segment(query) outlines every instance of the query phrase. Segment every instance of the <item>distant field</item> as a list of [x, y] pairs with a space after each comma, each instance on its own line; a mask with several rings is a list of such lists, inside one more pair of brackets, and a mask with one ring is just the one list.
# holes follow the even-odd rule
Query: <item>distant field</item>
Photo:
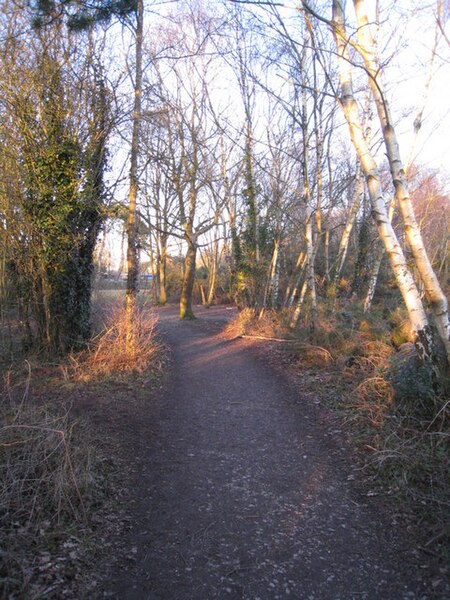
[[[125, 288], [121, 289], [104, 289], [94, 288], [92, 295], [93, 312], [99, 309], [108, 309], [122, 302], [125, 298]], [[143, 305], [153, 304], [153, 299], [151, 290], [147, 289], [141, 289], [138, 294], [139, 303]]]

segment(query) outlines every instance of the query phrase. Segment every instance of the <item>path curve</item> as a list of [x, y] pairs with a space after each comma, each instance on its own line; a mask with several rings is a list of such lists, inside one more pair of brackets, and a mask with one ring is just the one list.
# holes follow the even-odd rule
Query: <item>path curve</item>
[[404, 536], [384, 509], [382, 500], [362, 494], [348, 454], [320, 417], [320, 409], [311, 405], [283, 378], [257, 357], [249, 340], [226, 340], [217, 334], [230, 312], [223, 308], [200, 311], [200, 320], [179, 323], [174, 307], [160, 309], [160, 330], [172, 353], [171, 372], [164, 390], [147, 408], [150, 427], [141, 443], [143, 456], [137, 457], [138, 483], [134, 495], [134, 520], [128, 541], [134, 561], [124, 564], [115, 574], [107, 595], [124, 600], [211, 600], [215, 599], [396, 600], [432, 597], [421, 593], [419, 580], [404, 551]]

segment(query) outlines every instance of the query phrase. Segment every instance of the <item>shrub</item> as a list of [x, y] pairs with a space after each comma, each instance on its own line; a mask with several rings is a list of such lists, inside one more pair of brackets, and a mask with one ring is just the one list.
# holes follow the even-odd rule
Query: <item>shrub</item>
[[88, 350], [80, 354], [72, 356], [71, 372], [77, 379], [86, 381], [95, 377], [131, 373], [129, 372], [141, 373], [151, 366], [160, 366], [161, 346], [156, 337], [155, 327], [157, 319], [153, 311], [147, 307], [136, 306], [131, 321], [132, 327], [130, 332], [128, 331], [126, 309], [122, 306], [111, 310], [104, 327], [90, 344]]

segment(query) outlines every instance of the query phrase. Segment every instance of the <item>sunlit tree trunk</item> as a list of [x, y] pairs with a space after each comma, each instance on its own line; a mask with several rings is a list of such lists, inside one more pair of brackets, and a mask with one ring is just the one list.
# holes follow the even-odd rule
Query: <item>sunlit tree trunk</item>
[[292, 282], [288, 286], [286, 290], [285, 302], [284, 303], [287, 308], [292, 308], [295, 298], [298, 293], [298, 289], [300, 285], [302, 274], [306, 261], [306, 254], [303, 249], [299, 253], [294, 271], [292, 275]]
[[364, 313], [368, 313], [370, 311], [375, 293], [380, 269], [385, 254], [385, 250], [382, 246], [378, 246], [376, 250], [376, 255], [374, 260], [372, 266], [369, 278], [369, 283], [366, 295], [364, 302], [363, 309]]
[[137, 228], [137, 215], [138, 165], [139, 139], [141, 115], [142, 67], [142, 54], [144, 7], [143, 0], [137, 0], [136, 13], [136, 34], [135, 38], [136, 48], [133, 123], [131, 146], [130, 182], [127, 227], [127, 236], [128, 240], [127, 253], [127, 283], [125, 307], [126, 311], [127, 340], [126, 338], [127, 351], [131, 351], [132, 339], [133, 314], [135, 308], [138, 290], [139, 258], [139, 247]]
[[208, 284], [207, 293], [202, 301], [206, 307], [210, 307], [214, 299], [217, 287], [218, 271], [220, 262], [224, 248], [219, 249], [218, 228], [215, 228], [214, 233], [214, 237], [212, 241], [211, 248], [205, 256], [202, 256], [202, 260], [205, 267], [208, 271]]
[[192, 295], [195, 281], [196, 265], [197, 241], [195, 235], [191, 232], [187, 230], [185, 239], [187, 243], [187, 249], [185, 258], [184, 271], [180, 301], [180, 311], [179, 315], [180, 319], [195, 319], [192, 306]]
[[312, 332], [315, 328], [315, 324], [317, 313], [317, 304], [315, 280], [314, 258], [315, 258], [313, 234], [313, 227], [314, 209], [312, 203], [309, 179], [309, 171], [308, 166], [309, 162], [308, 141], [309, 137], [308, 126], [308, 112], [306, 96], [306, 82], [302, 68], [302, 127], [303, 149], [302, 164], [303, 186], [303, 197], [305, 212], [305, 238], [307, 262], [306, 263], [306, 283], [309, 291], [310, 299], [310, 304], [309, 327]]
[[[364, 313], [370, 312], [377, 285], [380, 270], [383, 259], [385, 255], [385, 249], [382, 244], [378, 241], [375, 252], [375, 255], [370, 272], [367, 292], [364, 303]], [[389, 206], [388, 213], [389, 222], [392, 222], [395, 208], [395, 196], [391, 201]]]
[[206, 300], [205, 298], [205, 303], [207, 307], [211, 306], [212, 302], [213, 302], [216, 288], [217, 278], [218, 259], [217, 252], [213, 261], [210, 276], [208, 287], [208, 294]]
[[160, 237], [158, 261], [158, 301], [159, 304], [164, 305], [167, 303], [167, 286], [166, 281], [167, 259], [167, 240], [165, 235], [161, 235]]
[[263, 304], [263, 309], [270, 307], [276, 307], [278, 300], [278, 296], [279, 288], [278, 290], [279, 278], [279, 251], [280, 241], [279, 236], [276, 236], [270, 264]]
[[402, 214], [406, 236], [425, 290], [426, 297], [431, 307], [439, 335], [445, 346], [448, 360], [450, 363], [450, 326], [448, 314], [448, 304], [429, 259], [414, 212], [407, 184], [405, 170], [401, 159], [397, 137], [393, 124], [388, 103], [384, 93], [375, 43], [367, 15], [367, 9], [365, 0], [354, 0], [358, 29], [358, 48], [364, 62], [369, 78], [369, 82], [376, 105], [381, 126], [397, 200]]
[[308, 287], [306, 278], [302, 286], [301, 291], [290, 322], [290, 327], [295, 328], [299, 321], [304, 301]]
[[337, 259], [333, 280], [333, 285], [335, 289], [338, 284], [343, 268], [347, 254], [350, 237], [361, 203], [361, 198], [363, 191], [363, 181], [361, 171], [359, 167], [357, 167], [355, 178], [355, 185], [352, 203], [349, 211], [344, 229], [340, 242]]
[[348, 52], [348, 40], [345, 29], [342, 2], [338, 0], [333, 0], [333, 31], [337, 48], [339, 72], [341, 88], [341, 103], [349, 128], [352, 141], [358, 154], [367, 184], [372, 205], [372, 213], [385, 248], [400, 291], [407, 309], [416, 347], [422, 360], [430, 360], [432, 356], [432, 339], [430, 327], [415, 283], [407, 264], [401, 247], [389, 220], [383, 197], [379, 171], [364, 134], [362, 122], [360, 118], [358, 107], [353, 94], [353, 89], [350, 58]]

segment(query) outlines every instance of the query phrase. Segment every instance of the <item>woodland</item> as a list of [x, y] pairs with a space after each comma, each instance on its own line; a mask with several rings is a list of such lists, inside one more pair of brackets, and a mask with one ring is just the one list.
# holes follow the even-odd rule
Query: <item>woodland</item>
[[[338, 408], [343, 408], [343, 388], [354, 390], [345, 417], [355, 428], [355, 442], [373, 450], [377, 469], [398, 481], [399, 501], [422, 505], [429, 545], [436, 556], [448, 551], [448, 479], [450, 326], [448, 312], [448, 225], [450, 198], [447, 109], [441, 105], [450, 67], [449, 2], [318, 1], [287, 4], [257, 0], [145, 2], [141, 0], [79, 2], [47, 0], [26, 3], [4, 0], [1, 11], [0, 86], [0, 263], [1, 361], [4, 389], [0, 419], [1, 518], [4, 531], [17, 534], [15, 522], [39, 529], [45, 516], [30, 526], [28, 499], [39, 504], [39, 477], [55, 485], [52, 468], [73, 483], [67, 460], [68, 442], [56, 447], [49, 431], [73, 431], [67, 409], [55, 417], [51, 409], [42, 411], [42, 374], [46, 368], [74, 386], [113, 374], [164, 371], [162, 352], [154, 332], [153, 308], [178, 303], [180, 321], [196, 319], [196, 306], [235, 305], [239, 312], [228, 333], [285, 344], [295, 368], [340, 382]], [[55, 514], [79, 514], [81, 482], [70, 491], [53, 493]], [[44, 452], [45, 474], [30, 478], [30, 456]], [[29, 399], [36, 375], [39, 402]], [[14, 471], [11, 464], [23, 461], [25, 472]], [[17, 589], [7, 574], [7, 593]], [[108, 298], [107, 308], [99, 308], [99, 298]]]

